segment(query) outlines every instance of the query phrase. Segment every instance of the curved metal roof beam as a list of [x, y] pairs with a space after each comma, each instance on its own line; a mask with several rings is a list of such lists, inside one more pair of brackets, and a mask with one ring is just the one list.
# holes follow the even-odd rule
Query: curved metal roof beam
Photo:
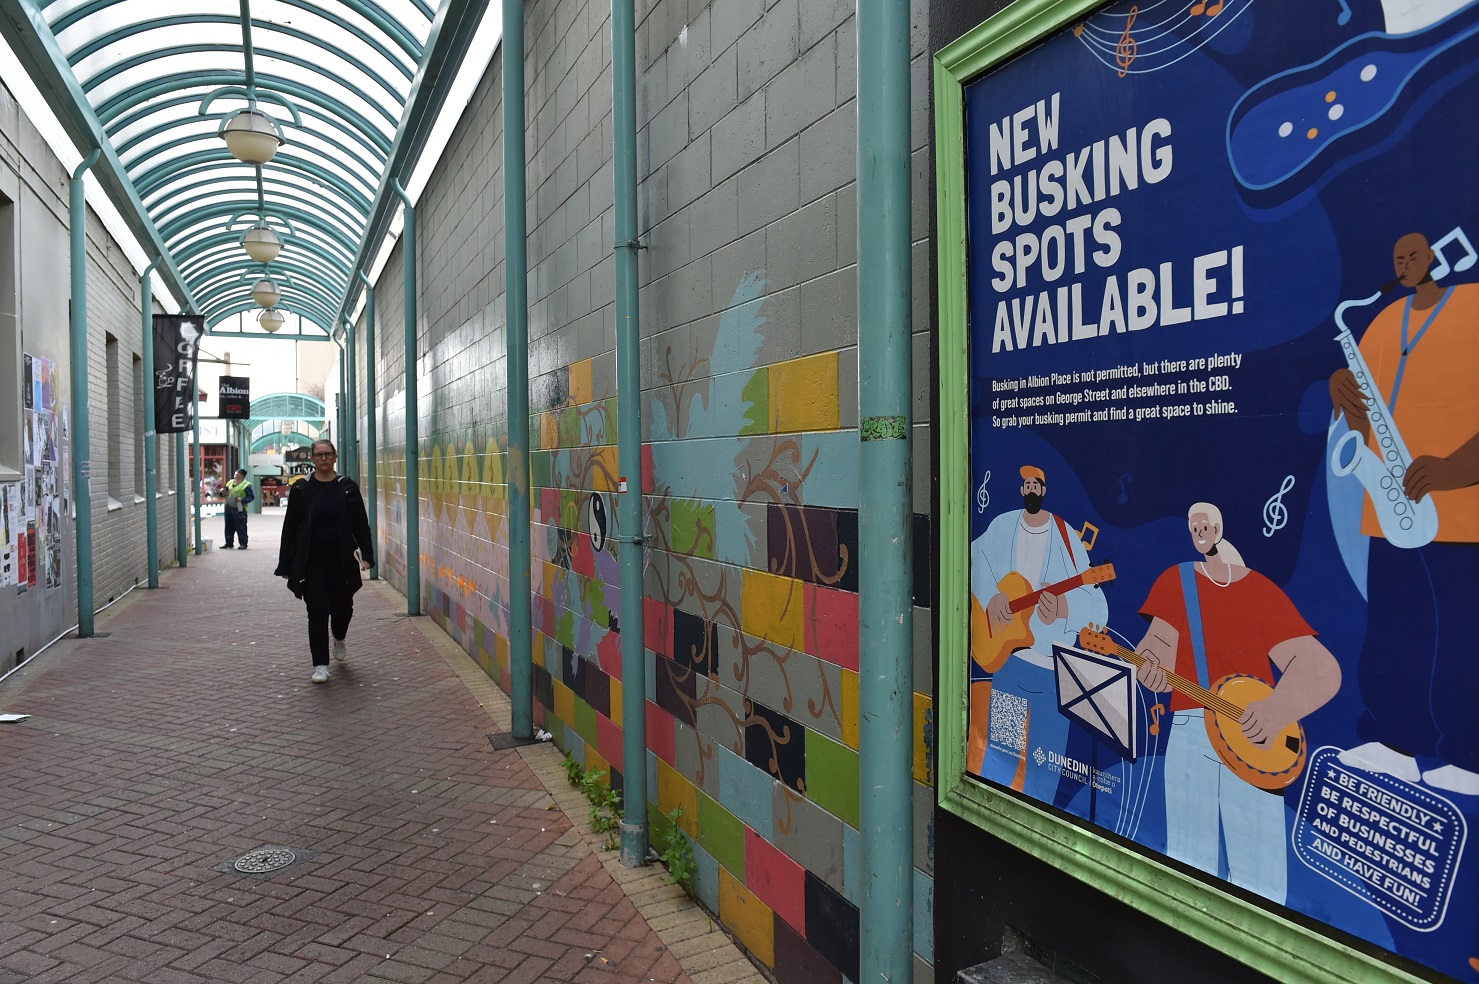
[[[191, 167], [204, 163], [235, 160], [223, 146], [219, 150], [203, 151], [183, 156], [164, 163], [138, 176], [129, 175], [141, 197], [147, 195], [161, 186], [173, 176]], [[273, 163], [263, 167], [286, 171], [300, 171], [322, 182], [341, 194], [357, 215], [367, 212], [371, 204], [369, 197], [351, 187], [340, 178], [328, 170], [301, 158], [292, 158], [295, 167], [290, 168], [277, 166], [275, 158]]]
[[[299, 100], [300, 114], [333, 127], [369, 151], [379, 160], [384, 161], [390, 142], [374, 129], [365, 130], [361, 125], [350, 125], [337, 111], [327, 111], [323, 107], [303, 100], [300, 95]], [[175, 107], [188, 104], [197, 105], [208, 94], [209, 88], [202, 86], [197, 91], [163, 100], [149, 102], [108, 125], [105, 130], [111, 138], [156, 114]], [[187, 116], [172, 117], [155, 129], [166, 129], [196, 115], [193, 111]], [[177, 92], [177, 88], [172, 87], [164, 91]], [[368, 122], [360, 119], [359, 124]]]
[[[224, 227], [221, 223], [205, 227], [197, 227], [191, 236], [171, 248], [187, 278], [191, 267], [199, 263], [202, 257], [224, 245], [239, 250], [242, 235], [238, 230]], [[316, 257], [329, 263], [347, 277], [349, 273], [348, 262], [352, 257], [341, 242], [330, 239], [314, 228], [300, 224], [296, 233], [285, 241], [283, 248], [297, 254]]]
[[[302, 242], [308, 248], [330, 255], [353, 252], [353, 240], [346, 230], [326, 222], [321, 215], [279, 202], [267, 214], [268, 223], [284, 241], [285, 247], [290, 248]], [[255, 218], [255, 209], [238, 209], [239, 202], [217, 202], [210, 205], [200, 207], [190, 214], [188, 223], [174, 222], [179, 228], [167, 243], [172, 252], [187, 254], [196, 247], [202, 237], [210, 235], [231, 235], [239, 241], [246, 226], [236, 223], [237, 218]], [[232, 205], [230, 211], [220, 206]]]
[[[392, 145], [392, 139], [360, 112], [319, 91], [280, 76], [264, 76], [259, 73], [258, 78], [271, 80], [260, 87], [285, 95], [291, 95], [301, 103], [310, 103], [351, 122], [378, 146], [388, 153]], [[94, 113], [106, 129], [113, 119], [147, 102], [157, 96], [178, 91], [178, 80], [144, 82], [121, 91], [108, 99]], [[241, 84], [244, 77], [241, 72], [203, 73], [192, 77], [192, 85]]]
[[[253, 302], [249, 301], [229, 303], [219, 307], [211, 306], [201, 313], [208, 325], [214, 326], [235, 315], [261, 309]], [[326, 314], [313, 305], [290, 303], [285, 300], [277, 306], [277, 310], [299, 315], [311, 321], [313, 327], [323, 330], [322, 326], [326, 318]], [[324, 341], [329, 343], [332, 339], [325, 329]], [[264, 331], [264, 337], [270, 337]]]
[[[251, 298], [252, 283], [264, 276], [260, 271], [230, 270], [216, 275], [205, 285], [198, 288], [203, 306], [208, 310], [211, 306], [242, 297]], [[283, 299], [293, 298], [304, 303], [310, 303], [331, 311], [336, 301], [336, 296], [328, 290], [308, 286], [295, 277], [291, 284], [284, 279], [273, 278], [280, 284]], [[246, 282], [242, 282], [239, 274], [247, 274]]]
[[[201, 13], [196, 14], [159, 17], [137, 22], [96, 37], [66, 55], [70, 64], [75, 64], [115, 43], [149, 31], [192, 26], [203, 23], [239, 26], [239, 16]], [[415, 61], [398, 57], [375, 36], [351, 24], [328, 9], [315, 9], [313, 13], [355, 37], [382, 57], [409, 81], [414, 77]], [[309, 32], [284, 25], [253, 19], [253, 28], [278, 32], [307, 41], [318, 41]], [[103, 0], [105, 6], [117, 0]]]
[[[200, 188], [213, 186], [222, 191], [253, 202], [245, 210], [257, 211], [257, 188], [254, 176], [232, 162], [210, 161], [202, 162], [198, 161], [150, 191], [144, 201], [152, 213], [167, 201], [173, 201]], [[287, 177], [280, 177], [275, 173], [264, 175], [263, 189], [275, 195], [285, 196], [310, 208], [330, 214], [323, 206], [327, 200], [321, 196], [304, 197], [309, 193], [302, 180], [293, 180], [289, 169]], [[362, 216], [357, 212], [348, 210], [334, 216], [345, 220], [340, 223], [358, 227], [362, 222]]]
[[[105, 69], [86, 79], [79, 79], [79, 83], [84, 92], [90, 95], [93, 90], [126, 71], [166, 58], [195, 54], [244, 54], [243, 45], [202, 43], [172, 46], [166, 49], [152, 50], [112, 63]], [[307, 58], [276, 50], [261, 50], [260, 54], [301, 68], [320, 79], [327, 89], [337, 86], [377, 111], [394, 126], [396, 119], [385, 106], [358, 86], [328, 72]], [[397, 108], [404, 106], [404, 96], [384, 83], [379, 77], [371, 75], [387, 90]], [[258, 83], [258, 90], [274, 90], [274, 86]], [[180, 77], [196, 78], [194, 73]]]
[[[159, 228], [161, 236], [172, 249], [174, 243], [198, 221], [203, 221], [220, 216], [250, 213], [256, 211], [255, 195], [250, 201], [245, 199], [209, 206], [189, 216], [182, 216]], [[357, 236], [363, 228], [363, 216], [356, 213], [348, 213], [344, 216], [337, 215], [323, 207], [328, 199], [321, 199], [316, 204], [321, 207], [314, 211], [304, 210], [302, 214], [322, 224], [326, 228], [336, 228], [343, 234]], [[269, 208], [265, 209], [270, 215], [275, 211], [292, 221], [296, 220], [298, 212]]]
[[239, 260], [233, 259], [221, 261], [200, 275], [198, 289], [207, 302], [226, 293], [237, 290], [245, 290], [249, 295], [251, 283], [269, 277], [280, 284], [284, 295], [302, 296], [332, 306], [335, 285], [321, 283], [316, 271], [275, 262], [272, 269], [262, 269], [263, 265], [244, 257]]
[[[313, 278], [314, 282], [348, 282], [347, 272], [342, 265], [337, 268], [310, 254], [298, 251], [290, 260], [285, 253], [266, 266], [264, 275], [271, 275], [280, 270]], [[199, 269], [186, 270], [186, 276], [194, 284], [206, 285], [221, 271], [227, 269], [243, 269], [250, 266], [265, 267], [257, 261], [252, 260], [241, 251], [232, 249], [222, 252], [220, 248], [222, 244], [218, 244], [212, 254], [202, 254], [192, 257]]]
[[[326, 174], [334, 174], [343, 180], [345, 189], [351, 187], [351, 181], [360, 187], [360, 193], [365, 195], [367, 204], [369, 194], [373, 193], [374, 187], [364, 176], [338, 162], [329, 153], [309, 142], [296, 142], [273, 158], [273, 162], [304, 162], [321, 169]], [[194, 133], [150, 149], [147, 156], [151, 162], [157, 159], [165, 159], [165, 163], [191, 158], [192, 154], [170, 155], [168, 151], [193, 145], [225, 152], [226, 156], [223, 160], [236, 161], [214, 135]], [[378, 169], [367, 169], [371, 175], [378, 173]], [[125, 167], [130, 169], [131, 178], [133, 170], [126, 162]]]
[[[384, 164], [383, 157], [373, 162], [367, 160], [354, 150], [339, 141], [314, 131], [311, 135], [314, 140], [323, 142], [341, 153], [371, 175], [377, 175]], [[178, 120], [152, 128], [116, 147], [121, 161], [144, 141], [168, 132], [182, 125]], [[202, 139], [200, 134], [195, 134], [147, 148], [144, 153], [155, 154]], [[313, 145], [299, 141], [294, 146], [309, 148]], [[125, 168], [132, 167], [137, 161], [124, 160]], [[213, 128], [208, 137], [213, 141], [217, 139]]]
[[[229, 233], [212, 237], [186, 253], [177, 253], [183, 274], [194, 283], [223, 260], [239, 260], [244, 254], [236, 237]], [[321, 279], [337, 279], [347, 282], [350, 274], [346, 264], [327, 254], [299, 248], [292, 251], [291, 257], [285, 251], [267, 267], [274, 268], [279, 264], [295, 264], [307, 272], [312, 272]]]

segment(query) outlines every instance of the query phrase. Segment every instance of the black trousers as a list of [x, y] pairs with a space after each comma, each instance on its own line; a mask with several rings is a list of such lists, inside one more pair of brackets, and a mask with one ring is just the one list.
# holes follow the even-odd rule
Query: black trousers
[[343, 640], [346, 636], [353, 613], [353, 594], [343, 575], [345, 561], [334, 557], [332, 547], [315, 544], [304, 582], [304, 599], [308, 616], [310, 648], [313, 666], [326, 666], [329, 662], [329, 633], [332, 628], [333, 638]]
[[234, 537], [239, 538], [241, 547], [245, 548], [247, 544], [247, 514], [245, 510], [237, 510], [226, 508], [224, 512], [225, 522], [225, 542], [228, 547], [232, 546]]

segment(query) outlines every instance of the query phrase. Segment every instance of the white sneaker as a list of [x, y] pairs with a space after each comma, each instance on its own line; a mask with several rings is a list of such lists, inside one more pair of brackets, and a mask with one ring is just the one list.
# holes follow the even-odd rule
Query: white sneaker
[[1354, 748], [1343, 751], [1338, 755], [1339, 761], [1346, 765], [1392, 776], [1415, 784], [1419, 779], [1421, 774], [1415, 759], [1378, 742], [1370, 742]]
[[311, 678], [312, 683], [319, 684], [328, 682], [329, 676], [329, 671], [326, 665], [315, 666], [312, 673]]
[[333, 639], [331, 643], [331, 650], [334, 660], [342, 663], [348, 661], [348, 653], [346, 640], [338, 639]]
[[1425, 772], [1422, 777], [1424, 782], [1430, 786], [1452, 792], [1467, 795], [1479, 795], [1479, 774], [1455, 765], [1449, 764]]

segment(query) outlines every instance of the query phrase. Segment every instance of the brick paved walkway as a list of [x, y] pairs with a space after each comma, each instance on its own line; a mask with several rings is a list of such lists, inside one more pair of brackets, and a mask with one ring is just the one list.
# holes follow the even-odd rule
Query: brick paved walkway
[[[0, 711], [28, 713], [31, 719], [0, 730], [0, 982], [436, 982], [760, 982], [754, 968], [657, 868], [624, 870], [581, 823], [583, 801], [566, 786], [552, 746], [494, 752], [485, 736], [508, 726], [504, 695], [427, 619], [404, 619], [404, 599], [381, 584], [370, 584], [357, 596], [349, 662], [324, 685], [311, 685], [304, 609], [273, 576], [280, 517], [252, 517], [252, 549], [206, 554], [163, 576], [164, 591], [135, 590], [97, 620], [107, 638], [61, 642], [0, 685]], [[265, 845], [298, 848], [308, 859], [270, 877], [249, 877], [228, 870], [231, 859]]]

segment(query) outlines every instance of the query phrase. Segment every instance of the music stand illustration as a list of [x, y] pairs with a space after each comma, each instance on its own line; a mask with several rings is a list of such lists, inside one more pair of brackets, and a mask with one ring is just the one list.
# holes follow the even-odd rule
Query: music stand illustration
[[1138, 757], [1137, 699], [1134, 669], [1122, 660], [1055, 643], [1053, 647], [1055, 675], [1060, 710], [1084, 725], [1131, 762]]

